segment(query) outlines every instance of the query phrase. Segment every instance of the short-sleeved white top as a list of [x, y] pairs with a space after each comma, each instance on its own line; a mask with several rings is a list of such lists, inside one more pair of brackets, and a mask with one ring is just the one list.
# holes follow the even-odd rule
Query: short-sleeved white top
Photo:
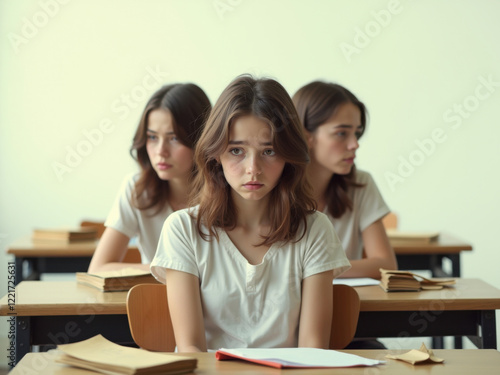
[[109, 214], [105, 222], [105, 227], [110, 227], [124, 234], [130, 238], [137, 237], [137, 242], [138, 248], [141, 254], [141, 260], [143, 264], [149, 264], [152, 260], [156, 251], [157, 246], [161, 231], [165, 220], [173, 211], [168, 202], [165, 206], [159, 213], [154, 214], [154, 209], [140, 210], [132, 205], [131, 200], [135, 185], [140, 174], [131, 174], [125, 178]]
[[[273, 244], [266, 253], [260, 265], [252, 265], [246, 260], [223, 230], [218, 230], [219, 242], [214, 238], [209, 241], [203, 240], [198, 233], [195, 220], [187, 209], [175, 212], [166, 220], [159, 243], [157, 252], [151, 266], [152, 273], [160, 282], [165, 282], [166, 269], [172, 269], [189, 273], [199, 278], [207, 345], [209, 349], [248, 347], [296, 347], [298, 343], [298, 328], [301, 303], [301, 281], [309, 276], [333, 269], [335, 277], [351, 267], [345, 255], [332, 225], [324, 214], [317, 212], [310, 215], [307, 220], [307, 232], [299, 242], [283, 245]], [[196, 206], [191, 212], [195, 216], [197, 211]], [[207, 229], [203, 228], [204, 233], [208, 233]]]
[[328, 207], [325, 207], [324, 212], [330, 219], [336, 231], [348, 258], [352, 260], [361, 259], [363, 252], [362, 231], [376, 221], [382, 218], [391, 211], [385, 202], [373, 179], [368, 172], [357, 170], [355, 182], [365, 185], [364, 187], [356, 188], [351, 187], [348, 193], [353, 203], [353, 209], [345, 213], [339, 218], [333, 218], [328, 212]]

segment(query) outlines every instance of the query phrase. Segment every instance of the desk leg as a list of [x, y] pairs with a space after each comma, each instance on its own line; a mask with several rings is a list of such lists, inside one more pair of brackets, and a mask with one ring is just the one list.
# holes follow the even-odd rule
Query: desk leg
[[17, 316], [16, 319], [16, 365], [30, 350], [31, 344], [30, 340], [31, 334], [31, 322], [30, 317], [21, 316]]
[[487, 310], [481, 312], [481, 322], [482, 344], [482, 349], [497, 349], [496, 321], [495, 310]]
[[16, 266], [15, 281], [16, 285], [18, 285], [22, 280], [23, 282], [23, 258], [17, 257], [15, 257], [15, 268]]

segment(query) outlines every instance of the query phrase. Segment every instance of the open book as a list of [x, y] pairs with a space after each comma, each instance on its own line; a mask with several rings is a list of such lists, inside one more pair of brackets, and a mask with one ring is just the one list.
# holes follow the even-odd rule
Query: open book
[[390, 240], [403, 241], [408, 241], [414, 243], [430, 243], [437, 240], [439, 237], [439, 232], [424, 232], [404, 231], [400, 231], [396, 229], [386, 229], [387, 236]]
[[151, 352], [141, 349], [122, 346], [109, 341], [99, 334], [89, 339], [76, 343], [61, 345], [56, 346], [62, 353], [55, 361], [65, 364], [111, 375], [133, 374], [178, 374], [193, 371], [197, 366], [197, 359], [190, 357], [180, 356], [164, 353]]
[[150, 272], [134, 268], [124, 268], [119, 270], [106, 271], [90, 273], [80, 272], [76, 272], [76, 281], [79, 283], [94, 287], [104, 292], [119, 291], [127, 291], [132, 287], [139, 284], [150, 283], [159, 283]]
[[380, 269], [381, 277], [380, 285], [386, 292], [395, 291], [416, 291], [432, 289], [441, 289], [446, 286], [454, 285], [457, 281], [453, 278], [425, 278], [425, 277], [410, 271], [404, 271]]
[[365, 358], [357, 355], [331, 350], [311, 348], [271, 348], [259, 349], [253, 348], [231, 349], [225, 349], [221, 348], [216, 353], [216, 359], [223, 360], [237, 359], [277, 368], [326, 368], [343, 367], [366, 366], [371, 366], [386, 363], [383, 361]]
[[76, 227], [74, 228], [49, 228], [41, 229], [43, 228], [34, 229], [32, 235], [32, 240], [37, 242], [40, 241], [54, 241], [66, 243], [69, 243], [81, 241], [88, 241], [97, 240], [97, 229], [93, 227]]

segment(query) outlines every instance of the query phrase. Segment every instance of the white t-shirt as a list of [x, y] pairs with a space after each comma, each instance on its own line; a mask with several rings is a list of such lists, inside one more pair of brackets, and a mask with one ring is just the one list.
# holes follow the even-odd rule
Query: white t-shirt
[[[199, 278], [205, 329], [208, 349], [248, 347], [296, 347], [298, 343], [298, 328], [301, 303], [301, 284], [303, 279], [312, 275], [333, 269], [335, 277], [351, 267], [345, 255], [333, 228], [327, 217], [319, 212], [309, 215], [307, 221], [308, 231], [299, 242], [283, 245], [273, 244], [266, 253], [260, 265], [250, 265], [232, 242], [225, 231], [218, 230], [219, 242], [214, 238], [209, 241], [203, 240], [198, 233], [195, 219], [190, 216], [188, 210], [180, 210], [169, 216], [165, 223], [159, 243], [157, 252], [151, 264], [151, 271], [158, 280], [165, 283], [166, 268], [190, 273]], [[196, 206], [191, 212], [196, 215]], [[204, 233], [208, 233], [207, 229], [203, 228]]]
[[391, 211], [385, 202], [374, 181], [370, 174], [364, 171], [356, 170], [356, 182], [366, 185], [360, 188], [350, 188], [348, 193], [353, 203], [353, 209], [347, 211], [339, 218], [333, 218], [328, 212], [328, 207], [323, 211], [330, 219], [342, 243], [348, 259], [354, 260], [362, 258], [363, 248], [362, 231], [376, 221], [382, 218]]
[[111, 210], [105, 222], [105, 227], [110, 227], [124, 234], [130, 238], [137, 237], [137, 242], [138, 248], [141, 254], [141, 260], [143, 264], [149, 264], [152, 260], [155, 254], [162, 228], [165, 220], [173, 211], [168, 202], [165, 206], [159, 213], [154, 214], [155, 209], [141, 210], [132, 205], [131, 200], [133, 190], [134, 192], [135, 183], [140, 174], [133, 174], [126, 177], [122, 185]]

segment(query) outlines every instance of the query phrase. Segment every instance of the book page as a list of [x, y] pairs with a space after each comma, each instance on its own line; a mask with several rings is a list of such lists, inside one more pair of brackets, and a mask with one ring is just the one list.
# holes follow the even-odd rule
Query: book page
[[381, 280], [377, 280], [372, 278], [339, 278], [333, 280], [333, 285], [338, 285], [338, 284], [351, 286], [352, 287], [366, 286], [375, 285], [379, 285]]

